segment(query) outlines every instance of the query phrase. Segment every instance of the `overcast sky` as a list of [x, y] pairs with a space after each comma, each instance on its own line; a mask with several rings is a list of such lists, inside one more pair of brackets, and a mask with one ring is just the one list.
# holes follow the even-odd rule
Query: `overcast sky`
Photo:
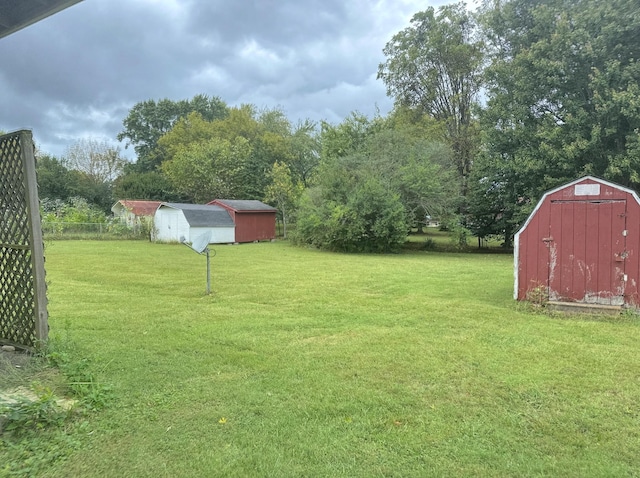
[[73, 142], [81, 138], [92, 138], [119, 146], [127, 157], [134, 158], [133, 150], [116, 141], [116, 136], [122, 129], [122, 121], [135, 103], [150, 99], [189, 99], [198, 94], [217, 96], [231, 106], [249, 102], [260, 108], [280, 107], [293, 122], [307, 118], [338, 123], [354, 109], [371, 117], [377, 108], [386, 115], [393, 103], [386, 97], [384, 84], [376, 78], [378, 64], [385, 59], [381, 50], [394, 34], [408, 26], [413, 13], [450, 2], [446, 0], [86, 0], [0, 40], [0, 130], [31, 129], [40, 150], [61, 157]]

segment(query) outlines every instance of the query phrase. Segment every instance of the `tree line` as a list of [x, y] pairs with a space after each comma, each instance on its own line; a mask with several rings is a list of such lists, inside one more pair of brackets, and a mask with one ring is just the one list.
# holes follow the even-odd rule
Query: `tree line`
[[507, 246], [544, 191], [589, 173], [637, 189], [640, 184], [640, 40], [640, 17], [634, 0], [487, 0], [473, 13], [462, 2], [417, 12], [408, 27], [394, 35], [383, 48], [385, 58], [376, 72], [396, 105], [388, 115], [369, 118], [354, 112], [338, 124], [305, 120], [293, 125], [283, 111], [246, 105], [231, 107], [220, 98], [198, 95], [189, 100], [146, 100], [135, 105], [124, 120], [118, 140], [133, 148], [138, 159], [131, 164], [120, 159], [119, 152], [91, 142], [74, 145], [62, 160], [41, 154], [38, 165], [41, 196], [61, 198], [79, 196], [106, 208], [117, 198], [204, 202], [217, 198], [264, 200], [278, 207], [284, 224], [295, 223], [293, 241], [341, 251], [390, 251], [401, 247], [409, 228], [421, 226], [426, 216], [437, 217], [463, 240], [467, 233], [482, 237], [499, 236]]

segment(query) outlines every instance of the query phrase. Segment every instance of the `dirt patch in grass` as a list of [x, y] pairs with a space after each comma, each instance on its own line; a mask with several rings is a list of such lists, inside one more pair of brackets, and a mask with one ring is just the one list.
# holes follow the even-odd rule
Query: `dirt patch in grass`
[[53, 390], [64, 389], [64, 380], [59, 370], [55, 367], [50, 366], [44, 358], [29, 352], [20, 350], [12, 351], [8, 351], [0, 349], [0, 392], [15, 389], [19, 387], [30, 388], [35, 384], [40, 384]]
[[15, 374], [16, 369], [24, 369], [28, 367], [33, 358], [33, 357], [30, 353], [17, 350], [15, 351], [7, 351], [0, 349], [0, 377], [3, 377], [8, 374]]

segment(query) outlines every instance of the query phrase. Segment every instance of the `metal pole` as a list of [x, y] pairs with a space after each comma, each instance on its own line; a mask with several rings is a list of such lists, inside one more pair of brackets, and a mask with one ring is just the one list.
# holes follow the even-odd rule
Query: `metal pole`
[[210, 268], [210, 262], [209, 247], [205, 248], [205, 249], [207, 261], [207, 287], [206, 291], [207, 295], [210, 295], [211, 291], [211, 287]]

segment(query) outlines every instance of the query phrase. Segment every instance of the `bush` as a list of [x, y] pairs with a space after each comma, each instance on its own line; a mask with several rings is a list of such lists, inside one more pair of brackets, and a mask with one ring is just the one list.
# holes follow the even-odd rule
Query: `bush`
[[65, 201], [58, 199], [43, 198], [41, 201], [42, 216], [43, 222], [52, 223], [56, 222], [65, 223], [108, 223], [107, 215], [99, 208], [88, 203], [84, 198], [77, 197], [73, 197]]
[[345, 252], [395, 252], [401, 248], [406, 238], [407, 225], [406, 212], [397, 195], [390, 194], [378, 179], [369, 178], [358, 184], [353, 185], [353, 190], [345, 199], [344, 204], [328, 196], [327, 190], [319, 186], [307, 191], [300, 205], [295, 234], [291, 237], [295, 243], [312, 245], [324, 249]]

